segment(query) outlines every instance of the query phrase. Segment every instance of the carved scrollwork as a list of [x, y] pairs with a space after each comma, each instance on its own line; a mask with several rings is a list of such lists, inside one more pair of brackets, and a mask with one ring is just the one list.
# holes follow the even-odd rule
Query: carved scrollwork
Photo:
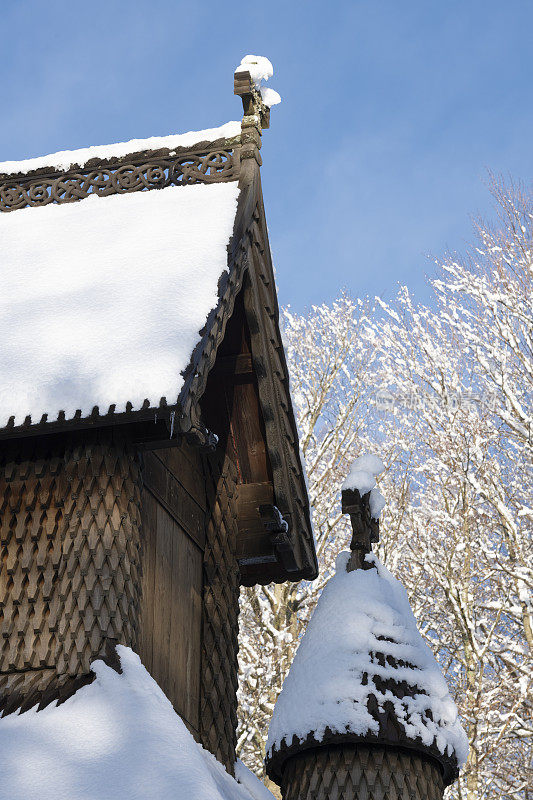
[[108, 165], [90, 169], [67, 172], [59, 176], [29, 176], [25, 179], [17, 181], [6, 180], [0, 183], [0, 212], [7, 212], [30, 206], [43, 206], [52, 203], [69, 203], [83, 199], [93, 194], [103, 196], [164, 188], [171, 185], [233, 181], [238, 177], [234, 153], [229, 150], [217, 150], [206, 153], [186, 153], [176, 157], [164, 157], [113, 165]]

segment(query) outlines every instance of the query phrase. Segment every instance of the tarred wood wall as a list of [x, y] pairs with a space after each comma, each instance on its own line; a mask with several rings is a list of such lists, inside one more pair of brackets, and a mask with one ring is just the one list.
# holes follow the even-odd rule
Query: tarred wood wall
[[0, 711], [7, 712], [68, 697], [81, 683], [90, 681], [90, 663], [105, 654], [107, 643], [120, 643], [135, 648], [137, 639], [140, 584], [140, 484], [137, 454], [128, 441], [107, 431], [90, 432], [3, 444], [0, 453]]
[[[235, 759], [237, 713], [239, 557], [243, 536], [264, 535], [257, 505], [272, 500], [271, 473], [243, 305], [240, 297], [203, 399], [205, 423], [220, 437], [216, 452], [208, 455], [184, 443], [152, 450], [136, 447], [137, 429], [87, 431], [5, 446], [0, 454], [0, 705], [6, 709], [67, 695], [81, 683], [91, 681], [90, 662], [116, 642], [133, 647], [197, 739], [232, 772]], [[246, 525], [239, 527], [239, 508], [243, 519]]]
[[239, 577], [236, 557], [237, 521], [235, 506], [235, 468], [220, 446], [215, 454], [203, 455], [186, 444], [145, 453], [143, 457], [142, 523], [143, 557], [139, 654], [143, 663], [161, 687], [197, 739], [231, 771], [235, 762]]
[[199, 453], [186, 445], [145, 453], [143, 460], [142, 522], [143, 540], [143, 568], [139, 654], [143, 663], [198, 738], [199, 734], [200, 676], [203, 577], [202, 573], [205, 539], [206, 497], [202, 465]]

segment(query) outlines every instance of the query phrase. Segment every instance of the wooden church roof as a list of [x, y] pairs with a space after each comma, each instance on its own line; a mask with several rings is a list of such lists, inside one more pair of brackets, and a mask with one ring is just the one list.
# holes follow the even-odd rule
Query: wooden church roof
[[[129, 425], [135, 428], [137, 441], [163, 442], [182, 437], [194, 445], [213, 447], [217, 432], [206, 427], [202, 403], [218, 355], [237, 302], [246, 317], [251, 353], [232, 358], [232, 373], [255, 372], [274, 490], [274, 501], [295, 532], [297, 546], [287, 553], [287, 569], [284, 576], [262, 571], [266, 579], [315, 578], [317, 565], [295, 421], [289, 391], [289, 378], [278, 323], [278, 306], [263, 204], [259, 169], [262, 128], [268, 127], [269, 111], [248, 71], [241, 71], [235, 75], [235, 92], [243, 99], [244, 120], [206, 131], [65, 152], [28, 161], [0, 163], [0, 236], [7, 279], [0, 303], [0, 328], [3, 338], [0, 396], [0, 438], [9, 439], [87, 428]], [[259, 571], [251, 566], [245, 584], [259, 581]]]
[[[183, 375], [200, 340], [209, 314], [220, 304], [219, 281], [228, 269], [228, 247], [236, 220], [239, 183], [238, 140], [236, 122], [219, 129], [69, 152], [17, 163], [0, 164], [0, 211], [0, 232], [5, 281], [0, 306], [4, 342], [0, 362], [3, 380], [0, 390], [0, 429], [9, 434], [18, 429], [99, 418], [121, 422], [123, 414], [169, 406], [174, 411], [186, 401]], [[196, 138], [197, 143], [184, 149], [180, 142]]]

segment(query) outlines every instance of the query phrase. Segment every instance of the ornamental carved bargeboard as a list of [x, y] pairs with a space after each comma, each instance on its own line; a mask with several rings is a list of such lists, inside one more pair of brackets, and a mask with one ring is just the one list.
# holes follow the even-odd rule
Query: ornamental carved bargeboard
[[172, 156], [131, 158], [121, 163], [101, 165], [88, 169], [80, 168], [57, 175], [52, 173], [25, 177], [0, 178], [0, 212], [8, 212], [31, 206], [43, 206], [53, 203], [68, 203], [77, 201], [93, 195], [104, 196], [165, 188], [174, 185], [221, 182], [236, 180], [238, 176], [237, 156], [232, 149], [216, 149], [208, 152], [193, 152]]

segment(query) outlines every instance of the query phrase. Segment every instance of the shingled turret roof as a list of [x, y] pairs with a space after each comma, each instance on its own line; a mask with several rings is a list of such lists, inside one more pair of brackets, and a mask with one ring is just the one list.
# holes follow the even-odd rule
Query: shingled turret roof
[[378, 523], [371, 509], [371, 491], [375, 491], [374, 474], [355, 469], [346, 485], [365, 484], [364, 488], [346, 488], [343, 492], [343, 510], [351, 513], [354, 532], [351, 552], [341, 552], [337, 559], [336, 572], [324, 589], [295, 657], [274, 710], [267, 745], [267, 769], [273, 780], [280, 782], [284, 764], [293, 755], [318, 746], [357, 744], [386, 746], [415, 751], [431, 758], [440, 765], [446, 786], [454, 780], [468, 753], [468, 742], [441, 670], [419, 632], [404, 588], [370, 551], [370, 541], [377, 541]]

